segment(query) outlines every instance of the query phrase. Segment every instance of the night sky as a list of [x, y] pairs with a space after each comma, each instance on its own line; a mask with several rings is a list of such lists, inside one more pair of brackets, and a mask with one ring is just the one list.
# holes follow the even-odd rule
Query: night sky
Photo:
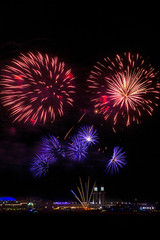
[[[98, 184], [104, 184], [107, 198], [111, 199], [134, 200], [135, 198], [142, 200], [159, 201], [159, 185], [160, 149], [159, 145], [160, 127], [160, 107], [155, 108], [153, 116], [143, 117], [141, 125], [133, 125], [125, 129], [118, 129], [117, 133], [113, 132], [110, 121], [104, 121], [102, 117], [93, 113], [93, 107], [89, 100], [87, 93], [85, 93], [86, 83], [89, 73], [96, 61], [100, 60], [107, 56], [112, 57], [116, 54], [128, 51], [135, 53], [139, 53], [146, 59], [158, 70], [160, 69], [160, 28], [158, 18], [156, 14], [151, 18], [147, 11], [127, 11], [122, 7], [115, 12], [114, 6], [110, 6], [106, 7], [102, 5], [96, 6], [77, 5], [73, 6], [56, 4], [52, 1], [46, 2], [41, 1], [36, 5], [30, 5], [26, 2], [17, 2], [12, 3], [1, 3], [0, 12], [0, 67], [2, 67], [6, 61], [15, 57], [21, 52], [33, 51], [37, 50], [57, 56], [61, 58], [70, 65], [76, 77], [77, 91], [74, 107], [69, 110], [63, 117], [56, 119], [54, 124], [30, 126], [25, 125], [21, 123], [12, 123], [12, 119], [6, 109], [0, 105], [0, 195], [7, 195], [15, 197], [22, 196], [37, 196], [49, 198], [56, 200], [67, 200], [73, 198], [70, 190], [76, 188], [76, 184], [80, 175], [84, 181], [91, 175], [91, 184], [96, 180]], [[76, 125], [70, 135], [74, 134], [78, 127], [85, 124], [92, 125], [93, 123], [99, 134], [99, 144], [91, 149], [88, 159], [80, 164], [70, 166], [65, 163], [60, 163], [47, 174], [45, 178], [38, 180], [34, 180], [29, 170], [29, 163], [33, 158], [42, 137], [49, 133], [52, 133], [62, 139], [70, 128], [74, 125]], [[117, 145], [123, 147], [126, 151], [128, 165], [122, 169], [118, 175], [109, 176], [105, 174], [104, 170], [105, 162], [105, 157], [100, 156], [97, 152], [98, 147], [102, 151], [107, 147], [104, 156], [108, 156], [112, 153], [113, 147]], [[87, 108], [87, 112], [79, 126], [77, 123], [83, 112]]]

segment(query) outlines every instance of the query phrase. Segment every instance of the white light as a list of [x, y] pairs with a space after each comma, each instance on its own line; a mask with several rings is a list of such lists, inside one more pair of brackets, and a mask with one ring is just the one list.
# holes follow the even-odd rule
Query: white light
[[101, 191], [104, 191], [104, 187], [102, 185], [101, 187]]
[[85, 139], [89, 142], [91, 141], [91, 137], [89, 136]]

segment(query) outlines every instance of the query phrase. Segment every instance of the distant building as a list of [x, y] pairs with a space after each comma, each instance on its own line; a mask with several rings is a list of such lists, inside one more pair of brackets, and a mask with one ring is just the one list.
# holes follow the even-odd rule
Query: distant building
[[[30, 199], [20, 199], [18, 200], [14, 198], [10, 197], [6, 196], [8, 197], [0, 197], [0, 214], [9, 212], [10, 213], [16, 213], [18, 212], [23, 214], [25, 213], [29, 214], [34, 213], [53, 213], [56, 211], [80, 211], [84, 210], [84, 208], [81, 203], [64, 201], [54, 202], [50, 200], [39, 199], [39, 198], [34, 199], [28, 198]], [[103, 212], [111, 212], [140, 213], [145, 212], [150, 213], [154, 212], [156, 213], [160, 213], [160, 209], [159, 204], [158, 202], [153, 203], [143, 202], [131, 202], [115, 201], [111, 201], [113, 202], [106, 201], [106, 195], [105, 190], [103, 185], [99, 186], [101, 187], [95, 186], [94, 185], [93, 194], [93, 198], [88, 209], [93, 210], [102, 210], [103, 208]]]
[[98, 189], [98, 186], [95, 186], [93, 192], [93, 204], [96, 205], [104, 205], [106, 202], [106, 195], [105, 190], [103, 185], [101, 185]]
[[0, 197], [0, 213], [3, 212], [13, 212], [32, 211], [33, 209], [33, 203], [29, 202], [26, 200], [21, 200], [19, 201], [12, 197], [4, 196], [6, 197]]
[[12, 197], [4, 196], [5, 197], [0, 197], [0, 202], [9, 202], [7, 201], [12, 202], [14, 202], [12, 201], [16, 202], [16, 199]]

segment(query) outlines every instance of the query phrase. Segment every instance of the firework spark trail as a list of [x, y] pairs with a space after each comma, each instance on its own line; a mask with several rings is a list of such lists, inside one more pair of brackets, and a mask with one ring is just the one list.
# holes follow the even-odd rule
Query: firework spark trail
[[112, 60], [109, 58], [104, 58], [103, 63], [97, 62], [88, 79], [89, 91], [91, 95], [91, 100], [94, 104], [95, 109], [99, 112], [103, 114], [105, 120], [111, 118], [113, 122], [113, 126], [119, 123], [121, 123], [126, 126], [128, 126], [133, 122], [140, 123], [142, 114], [146, 112], [150, 115], [152, 115], [155, 106], [158, 106], [157, 100], [159, 99], [160, 95], [160, 85], [157, 81], [157, 73], [154, 68], [147, 64], [139, 54], [134, 55], [129, 52], [125, 53], [121, 56], [117, 54], [114, 60]]
[[53, 122], [57, 116], [61, 116], [64, 115], [64, 108], [67, 106], [73, 106], [74, 99], [72, 98], [75, 93], [74, 77], [72, 73], [70, 68], [63, 62], [59, 61], [58, 57], [51, 57], [46, 54], [28, 52], [27, 55], [21, 54], [2, 69], [1, 78], [1, 82], [2, 90], [1, 94], [2, 104], [7, 107], [15, 121], [30, 122], [34, 125], [38, 122], [45, 124], [47, 122]]
[[[69, 134], [75, 126], [76, 125], [73, 125], [66, 134], [64, 138], [64, 141], [66, 139]], [[83, 113], [79, 120], [78, 119], [77, 124], [80, 123], [84, 116], [85, 116], [86, 112], [84, 113]]]
[[96, 184], [96, 182], [94, 182], [93, 186], [90, 192], [90, 195], [89, 193], [89, 189], [90, 179], [88, 176], [88, 182], [86, 192], [85, 194], [81, 178], [79, 176], [80, 186], [80, 187], [77, 186], [78, 191], [80, 196], [80, 198], [78, 197], [76, 193], [72, 190], [71, 191], [75, 197], [77, 199], [84, 209], [84, 210], [88, 210], [89, 208], [90, 203], [93, 193], [94, 188]]
[[119, 173], [119, 168], [123, 168], [127, 163], [125, 153], [126, 153], [123, 149], [118, 146], [113, 149], [113, 153], [112, 157], [108, 162], [107, 160], [106, 166], [106, 170], [105, 168], [106, 173], [114, 174]]

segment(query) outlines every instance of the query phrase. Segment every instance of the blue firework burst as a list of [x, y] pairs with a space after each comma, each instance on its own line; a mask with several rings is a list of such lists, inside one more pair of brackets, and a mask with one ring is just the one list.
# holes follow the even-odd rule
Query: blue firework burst
[[108, 161], [107, 160], [106, 166], [106, 170], [105, 168], [106, 173], [114, 174], [119, 173], [119, 168], [123, 168], [127, 163], [125, 153], [127, 152], [123, 151], [123, 148], [121, 148], [118, 146], [116, 146], [115, 148], [114, 146], [112, 158]]
[[97, 130], [93, 129], [93, 126], [84, 126], [80, 128], [78, 132], [78, 135], [81, 140], [82, 141], [88, 143], [88, 145], [93, 145], [97, 143], [98, 143], [98, 135]]
[[30, 165], [30, 170], [33, 176], [34, 177], [38, 179], [39, 178], [45, 176], [52, 164], [53, 165], [56, 161], [55, 157], [53, 160], [53, 158], [49, 158], [44, 154], [36, 154], [35, 158], [33, 160]]
[[74, 135], [71, 139], [72, 143], [68, 143], [67, 152], [68, 157], [72, 160], [76, 161], [80, 161], [86, 158], [88, 151], [88, 146], [86, 142], [82, 141], [81, 140], [78, 135]]
[[60, 142], [55, 136], [51, 135], [47, 136], [49, 137], [45, 137], [42, 139], [41, 152], [45, 154], [48, 158], [52, 158], [55, 159], [53, 158], [65, 157], [65, 149], [64, 149], [62, 144]]

